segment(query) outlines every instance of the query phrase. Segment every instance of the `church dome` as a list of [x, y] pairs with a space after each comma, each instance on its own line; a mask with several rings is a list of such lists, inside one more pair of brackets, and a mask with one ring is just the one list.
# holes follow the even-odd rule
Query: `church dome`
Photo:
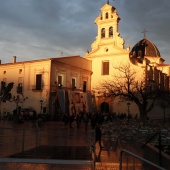
[[158, 57], [160, 58], [161, 56], [159, 51], [157, 47], [149, 40], [145, 38], [144, 39], [138, 42], [132, 49], [130, 53], [130, 58], [133, 63], [135, 59], [136, 60], [138, 60], [136, 61], [142, 63], [145, 56], [146, 57]]

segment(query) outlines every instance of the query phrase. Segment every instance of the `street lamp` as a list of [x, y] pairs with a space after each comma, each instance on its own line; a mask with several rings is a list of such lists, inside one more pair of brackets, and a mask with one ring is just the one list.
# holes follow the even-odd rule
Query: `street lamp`
[[128, 101], [127, 105], [128, 109], [128, 124], [129, 122], [129, 114], [130, 108], [129, 110], [130, 106], [130, 103]]

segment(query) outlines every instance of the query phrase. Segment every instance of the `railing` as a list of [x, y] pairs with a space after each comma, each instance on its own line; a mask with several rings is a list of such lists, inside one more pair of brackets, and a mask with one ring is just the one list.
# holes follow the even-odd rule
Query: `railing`
[[[123, 149], [120, 154], [120, 170], [125, 170], [123, 169], [129, 170], [133, 169], [138, 170], [150, 170], [154, 169], [159, 170], [167, 170], [147, 160], [132, 153], [128, 151]], [[127, 162], [125, 163], [123, 165], [123, 162]], [[124, 160], [123, 158], [124, 156]]]
[[142, 148], [145, 148], [148, 143], [150, 143], [154, 146], [157, 146], [159, 151], [159, 166], [162, 166], [162, 151], [165, 146], [169, 146], [169, 141], [167, 142], [168, 137], [167, 136], [167, 131], [165, 130], [161, 130], [157, 132], [150, 137], [142, 146]]
[[94, 170], [93, 163], [92, 161], [74, 160], [64, 160], [46, 159], [28, 159], [10, 158], [1, 158], [0, 161], [0, 169], [7, 170], [11, 170], [9, 169], [16, 170], [21, 170], [19, 169], [26, 170], [30, 169], [28, 170], [37, 169], [35, 170], [44, 169], [54, 169], [71, 170]]
[[156, 133], [150, 138], [150, 139], [143, 144], [142, 148], [144, 148], [147, 144], [148, 143], [153, 140], [157, 135], [159, 139], [159, 141], [158, 139], [159, 153], [159, 163], [160, 167], [162, 164], [162, 160], [161, 147], [161, 131]]

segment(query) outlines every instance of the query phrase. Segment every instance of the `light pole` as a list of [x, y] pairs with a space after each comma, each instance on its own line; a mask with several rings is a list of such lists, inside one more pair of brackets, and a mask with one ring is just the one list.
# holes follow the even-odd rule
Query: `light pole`
[[128, 109], [128, 124], [129, 122], [129, 114], [130, 108], [129, 110], [130, 106], [130, 103], [128, 101], [127, 105]]

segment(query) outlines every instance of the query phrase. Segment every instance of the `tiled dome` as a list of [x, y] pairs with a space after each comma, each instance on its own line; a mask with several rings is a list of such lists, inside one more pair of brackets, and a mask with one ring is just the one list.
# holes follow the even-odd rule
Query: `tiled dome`
[[161, 57], [160, 53], [158, 49], [152, 42], [145, 38], [144, 39], [138, 42], [132, 49], [130, 53], [130, 58], [133, 59], [138, 59], [138, 62], [142, 62], [144, 58], [144, 56], [147, 57], [147, 56], [150, 57]]

